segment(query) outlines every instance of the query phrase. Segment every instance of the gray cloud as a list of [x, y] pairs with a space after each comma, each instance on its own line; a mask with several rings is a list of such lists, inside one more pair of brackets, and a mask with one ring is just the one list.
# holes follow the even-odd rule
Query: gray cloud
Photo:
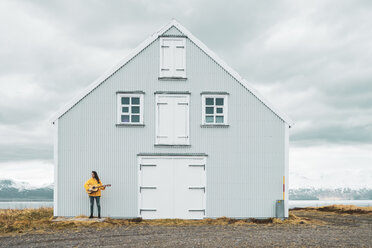
[[331, 125], [323, 127], [318, 127], [312, 128], [303, 132], [298, 133], [291, 136], [291, 141], [298, 145], [320, 145], [329, 143], [338, 144], [359, 144], [363, 143], [370, 144], [372, 139], [372, 124], [367, 124], [365, 125], [355, 125], [351, 126], [343, 125]]
[[40, 160], [47, 160], [51, 161], [53, 154], [53, 146], [49, 144], [43, 144], [36, 143], [32, 144], [23, 145], [15, 144], [10, 145], [6, 144], [7, 145], [0, 144], [0, 162], [17, 161]]
[[20, 159], [16, 154], [22, 154], [21, 159], [51, 159], [52, 130], [47, 122], [49, 117], [81, 90], [127, 54], [133, 48], [173, 17], [177, 19], [256, 87], [279, 108], [292, 117], [296, 123], [291, 132], [294, 145], [330, 143], [339, 144], [359, 144], [372, 143], [371, 129], [372, 117], [372, 72], [370, 68], [372, 61], [372, 23], [368, 20], [372, 14], [372, 5], [370, 1], [266, 1], [203, 1], [107, 1], [69, 1], [1, 1], [0, 6], [0, 31], [2, 35], [0, 42], [0, 132], [2, 151], [0, 158], [4, 160]]

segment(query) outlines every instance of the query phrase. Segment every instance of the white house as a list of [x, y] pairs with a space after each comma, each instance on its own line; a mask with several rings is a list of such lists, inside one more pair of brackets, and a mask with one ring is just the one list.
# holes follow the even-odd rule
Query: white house
[[288, 216], [287, 192], [288, 184], [288, 131], [292, 123], [288, 117], [276, 109], [231, 68], [184, 27], [173, 20], [135, 48], [131, 54], [93, 83], [78, 97], [72, 101], [53, 118], [55, 129], [55, 177], [54, 216], [73, 216], [89, 213], [89, 202], [83, 186], [93, 169], [97, 171], [103, 183], [111, 183], [112, 187], [103, 192], [101, 199], [102, 215], [121, 218], [176, 218], [193, 219], [222, 217], [243, 218], [253, 217], [257, 218], [276, 217], [276, 200], [284, 200], [284, 215]]

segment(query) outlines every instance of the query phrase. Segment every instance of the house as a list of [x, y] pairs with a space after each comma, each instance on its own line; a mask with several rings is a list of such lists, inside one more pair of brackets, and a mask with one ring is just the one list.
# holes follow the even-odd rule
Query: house
[[72, 101], [53, 118], [55, 129], [55, 179], [54, 216], [74, 216], [89, 213], [89, 201], [82, 184], [89, 178], [92, 170], [96, 170], [103, 182], [113, 184], [102, 195], [102, 215], [119, 218], [175, 218], [194, 219], [222, 217], [245, 218], [252, 217], [259, 218], [276, 217], [276, 200], [284, 200], [284, 216], [288, 216], [287, 192], [288, 186], [288, 139], [291, 120], [275, 108], [215, 54], [178, 22], [172, 20], [137, 47], [132, 53], [111, 70], [95, 81], [82, 94]]

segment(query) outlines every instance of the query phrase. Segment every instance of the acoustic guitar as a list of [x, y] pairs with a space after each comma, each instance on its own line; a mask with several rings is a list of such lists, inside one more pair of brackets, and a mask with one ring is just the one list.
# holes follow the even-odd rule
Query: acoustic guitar
[[111, 186], [111, 184], [108, 184], [100, 186], [96, 185], [89, 185], [88, 184], [89, 188], [87, 191], [88, 194], [90, 194], [98, 191], [100, 188], [109, 187]]

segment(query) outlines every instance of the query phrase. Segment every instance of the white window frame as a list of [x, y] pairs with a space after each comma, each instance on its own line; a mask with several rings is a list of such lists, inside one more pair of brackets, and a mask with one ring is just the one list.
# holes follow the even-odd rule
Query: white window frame
[[[228, 94], [202, 94], [202, 105], [201, 103], [202, 109], [202, 125], [213, 126], [228, 126]], [[214, 122], [212, 123], [207, 123], [206, 120], [206, 108], [207, 106], [211, 106], [215, 109], [213, 114], [214, 118]], [[214, 98], [214, 105], [210, 105], [206, 105], [206, 98]], [[216, 105], [216, 98], [223, 98], [224, 100], [224, 105]], [[224, 122], [222, 123], [216, 123], [216, 116], [223, 116], [224, 118]], [[223, 110], [222, 114], [215, 113], [217, 108], [222, 108], [219, 106], [222, 106]]]
[[[186, 77], [186, 38], [180, 37], [161, 37], [160, 40], [160, 56], [159, 73], [159, 77], [162, 78], [178, 78], [185, 79]], [[162, 69], [163, 61], [163, 54], [162, 49], [164, 39], [165, 40], [182, 40], [184, 48], [183, 61], [184, 68], [183, 69], [184, 71], [183, 76], [179, 77], [174, 74], [177, 68], [173, 68], [175, 67], [174, 62], [174, 51], [172, 61], [173, 62], [171, 70], [172, 70], [172, 75], [168, 76], [169, 75], [164, 75], [164, 73]]]
[[[118, 92], [117, 95], [117, 125], [143, 125], [144, 123], [144, 93], [125, 93]], [[123, 114], [122, 109], [122, 107], [126, 106], [128, 107], [128, 111], [127, 115], [131, 116], [132, 115], [131, 110], [132, 104], [131, 102], [133, 97], [137, 97], [141, 100], [139, 105], [135, 105], [133, 106], [138, 106], [140, 107], [140, 111], [139, 115], [140, 117], [139, 122], [131, 122], [131, 118], [129, 122], [122, 122], [121, 119], [121, 115]], [[120, 102], [122, 97], [129, 97], [130, 101], [128, 105], [124, 105]]]

